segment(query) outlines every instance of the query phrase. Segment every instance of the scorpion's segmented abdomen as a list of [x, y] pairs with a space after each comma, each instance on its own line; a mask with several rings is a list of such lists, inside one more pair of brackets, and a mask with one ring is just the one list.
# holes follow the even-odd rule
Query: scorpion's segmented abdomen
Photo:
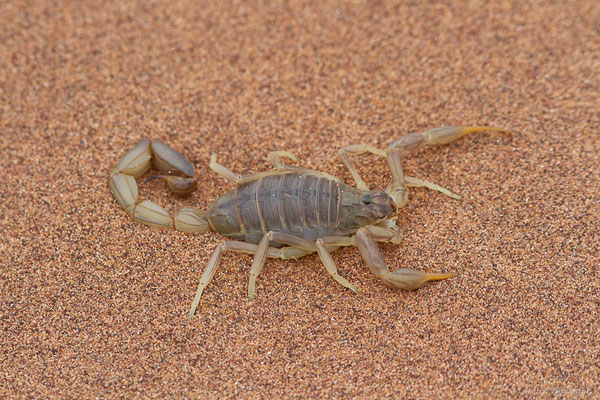
[[[309, 174], [283, 172], [279, 174], [268, 175], [254, 181], [242, 184], [218, 199], [209, 210], [208, 219], [211, 226], [214, 230], [228, 237], [252, 243], [258, 243], [264, 234], [270, 231], [275, 231], [287, 233], [310, 240], [335, 233], [339, 218], [342, 190], [345, 185], [326, 177]], [[271, 244], [277, 246], [277, 242]]]

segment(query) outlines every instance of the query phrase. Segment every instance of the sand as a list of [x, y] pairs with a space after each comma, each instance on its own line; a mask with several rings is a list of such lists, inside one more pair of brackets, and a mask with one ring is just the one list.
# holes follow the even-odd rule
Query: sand
[[[8, 0], [0, 5], [0, 340], [0, 396], [14, 398], [541, 398], [598, 398], [600, 367], [600, 232], [600, 7], [597, 1], [405, 2], [269, 2], [58, 2]], [[389, 266], [458, 273], [457, 277], [410, 292], [390, 290], [371, 275], [355, 247], [334, 252], [340, 273], [360, 290], [357, 296], [331, 280], [315, 254], [296, 261], [268, 260], [258, 281], [255, 301], [245, 296], [251, 256], [227, 253], [202, 299], [197, 319], [186, 317], [204, 265], [221, 237], [214, 233], [191, 235], [146, 227], [128, 218], [107, 189], [107, 176], [122, 155], [145, 136], [164, 141], [186, 155], [195, 166], [200, 188], [187, 199], [175, 199], [157, 180], [142, 187], [142, 196], [174, 210], [185, 205], [205, 208], [232, 186], [207, 168], [211, 151], [237, 173], [267, 170], [266, 152], [283, 149], [295, 153], [303, 166], [329, 172], [350, 183], [352, 179], [337, 156], [338, 147], [361, 142], [382, 148], [404, 134], [440, 126], [473, 124], [505, 127], [513, 134], [491, 133], [470, 136], [443, 147], [429, 147], [412, 154], [404, 165], [407, 174], [435, 182], [465, 197], [461, 202], [417, 187], [397, 220], [406, 234], [402, 245], [380, 245]], [[355, 160], [372, 187], [382, 187], [390, 176], [383, 161], [365, 155]]]

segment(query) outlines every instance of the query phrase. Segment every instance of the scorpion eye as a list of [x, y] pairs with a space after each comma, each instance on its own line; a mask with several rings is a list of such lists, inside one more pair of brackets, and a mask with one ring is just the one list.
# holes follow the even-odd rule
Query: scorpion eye
[[361, 202], [366, 205], [370, 205], [372, 202], [372, 196], [370, 195], [365, 195], [360, 198]]

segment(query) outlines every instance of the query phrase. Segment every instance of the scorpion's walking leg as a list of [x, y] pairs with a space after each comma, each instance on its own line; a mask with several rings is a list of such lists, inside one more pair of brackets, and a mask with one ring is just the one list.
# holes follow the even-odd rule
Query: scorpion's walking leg
[[288, 167], [283, 161], [282, 157], [288, 158], [295, 162], [298, 162], [298, 159], [292, 154], [286, 151], [272, 151], [268, 153], [267, 157], [270, 163], [277, 169], [284, 169]]
[[255, 293], [256, 280], [262, 269], [267, 257], [274, 257], [283, 259], [298, 258], [311, 253], [315, 251], [292, 246], [281, 248], [268, 247], [268, 242], [273, 239], [273, 234], [266, 234], [256, 246], [254, 259], [251, 267], [250, 274], [248, 292], [248, 298], [253, 301]]
[[352, 239], [347, 237], [329, 237], [330, 241], [326, 243], [323, 239], [319, 239], [315, 242], [293, 236], [288, 234], [277, 232], [270, 232], [272, 239], [278, 242], [287, 244], [307, 250], [317, 251], [321, 260], [329, 274], [340, 284], [356, 293], [359, 291], [356, 288], [344, 278], [338, 275], [333, 259], [331, 257], [330, 252], [342, 246], [348, 246], [353, 244]]
[[[339, 182], [339, 178], [338, 178], [327, 173], [323, 172], [314, 171], [309, 169], [300, 167], [288, 165], [283, 162], [283, 157], [288, 158], [295, 162], [299, 160], [292, 154], [286, 151], [272, 151], [268, 153], [268, 159], [270, 163], [274, 166], [275, 170], [280, 171], [293, 172], [301, 174], [304, 173], [308, 173], [315, 176], [322, 177]], [[269, 172], [265, 173], [269, 175]]]
[[356, 183], [358, 189], [365, 190], [369, 190], [368, 185], [364, 181], [358, 172], [355, 165], [349, 157], [349, 155], [356, 155], [361, 154], [366, 152], [374, 154], [381, 157], [388, 157], [385, 151], [376, 148], [372, 146], [357, 144], [359, 145], [350, 145], [339, 149], [338, 153], [340, 157], [348, 169]]
[[[434, 183], [426, 181], [422, 179], [413, 177], [405, 176], [406, 186], [421, 187], [425, 187], [431, 190], [437, 191], [445, 195], [454, 199], [458, 200], [462, 199], [462, 197]], [[386, 191], [391, 192], [391, 184]]]
[[396, 232], [384, 232], [388, 229], [374, 226], [369, 226], [359, 229], [355, 237], [360, 252], [370, 270], [377, 278], [381, 279], [387, 284], [394, 287], [406, 290], [411, 290], [419, 287], [427, 281], [447, 279], [455, 275], [451, 273], [426, 273], [418, 270], [410, 269], [399, 269], [394, 271], [390, 271], [383, 258], [374, 240], [380, 240], [385, 241], [387, 236], [394, 237]]
[[[327, 270], [337, 282], [348, 288], [356, 293], [357, 289], [345, 279], [337, 274], [337, 270], [329, 252], [334, 250], [341, 246], [351, 245], [351, 243], [331, 243], [325, 244], [320, 238], [316, 243], [311, 241], [288, 234], [280, 232], [268, 232], [261, 240], [258, 246], [257, 252], [251, 270], [248, 291], [248, 295], [250, 299], [254, 299], [255, 289], [255, 283], [263, 265], [265, 256], [263, 254], [269, 241], [274, 241], [286, 244], [295, 248], [300, 249], [308, 254], [317, 251]], [[343, 237], [347, 242], [351, 238]]]
[[214, 250], [201, 277], [191, 308], [189, 312], [189, 317], [192, 318], [200, 301], [204, 288], [209, 284], [213, 277], [215, 273], [222, 254], [223, 250], [228, 249], [228, 241], [224, 241], [218, 245]]
[[[189, 314], [190, 317], [193, 317], [199, 304], [203, 292], [205, 288], [211, 281], [215, 273], [221, 257], [222, 252], [226, 250], [251, 254], [255, 254], [251, 269], [257, 277], [265, 261], [263, 252], [264, 248], [259, 255], [259, 247], [262, 242], [257, 245], [245, 242], [229, 240], [226, 240], [217, 245], [213, 252], [201, 277]], [[267, 247], [266, 252], [267, 257], [284, 259], [299, 258], [313, 252], [312, 251], [290, 246], [281, 248]]]
[[311, 253], [318, 250], [313, 242], [285, 233], [270, 231], [264, 235], [258, 245], [251, 269], [250, 274], [248, 290], [248, 296], [251, 301], [253, 299], [255, 294], [256, 280], [264, 264], [267, 254], [267, 248], [269, 241], [274, 241], [301, 249], [307, 253]]
[[276, 170], [244, 175], [237, 174], [217, 162], [217, 154], [212, 152], [209, 167], [219, 175], [231, 182], [238, 185], [247, 182], [255, 180], [265, 176], [278, 174], [280, 170], [295, 170], [300, 168], [289, 166], [283, 163], [282, 157], [286, 157], [292, 159], [293, 161], [297, 161], [296, 157], [286, 151], [273, 151], [268, 154], [268, 159], [274, 166]]
[[254, 300], [255, 291], [256, 279], [260, 273], [265, 262], [267, 257], [268, 246], [269, 240], [269, 234], [265, 234], [257, 246], [257, 248], [250, 271], [249, 283], [248, 290], [248, 296], [249, 300]]
[[273, 151], [268, 153], [268, 159], [275, 168], [273, 170], [257, 173], [253, 173], [245, 175], [241, 175], [237, 174], [220, 164], [216, 162], [217, 156], [215, 152], [211, 156], [209, 167], [218, 174], [233, 183], [238, 185], [272, 175], [279, 175], [282, 171], [300, 173], [309, 173], [316, 176], [322, 177], [339, 182], [339, 179], [327, 173], [315, 171], [295, 166], [291, 166], [283, 163], [282, 157], [287, 157], [294, 161], [298, 161], [296, 157], [287, 151]]
[[109, 186], [115, 198], [128, 215], [138, 222], [151, 226], [170, 228], [186, 232], [202, 232], [209, 229], [204, 212], [188, 207], [180, 209], [173, 217], [161, 206], [150, 201], [139, 201], [139, 194], [136, 180], [146, 173], [152, 166], [163, 174], [154, 176], [165, 180], [171, 192], [183, 196], [191, 193], [196, 188], [196, 180], [193, 176], [195, 168], [182, 155], [170, 147], [158, 141], [151, 141], [146, 139], [142, 141], [126, 154], [121, 159], [110, 175]]
[[[217, 154], [212, 152], [209, 167], [219, 175], [231, 182], [238, 185], [258, 179], [265, 176], [278, 174], [278, 171], [268, 171], [259, 173], [255, 173], [244, 175], [237, 174], [232, 171], [224, 166], [216, 162], [217, 158]], [[292, 155], [286, 152], [275, 152], [278, 153], [285, 153], [290, 156]]]
[[[255, 294], [256, 280], [262, 269], [266, 260], [267, 256], [285, 258], [297, 258], [318, 250], [313, 242], [287, 234], [278, 232], [269, 232], [263, 236], [258, 245], [244, 242], [227, 240], [222, 242], [214, 250], [204, 271], [199, 284], [189, 315], [193, 316], [198, 305], [204, 289], [213, 277], [220, 259], [221, 253], [225, 250], [229, 250], [250, 253], [254, 253], [254, 257], [250, 272], [248, 291], [248, 296], [251, 301]], [[269, 241], [274, 241], [287, 244], [293, 247], [279, 249], [268, 246]]]
[[[326, 269], [329, 274], [339, 283], [343, 286], [351, 290], [355, 293], [359, 293], [356, 287], [350, 283], [344, 278], [339, 275], [336, 268], [335, 263], [330, 254], [330, 251], [327, 249], [323, 239], [317, 239], [316, 244], [316, 248], [320, 258]], [[352, 238], [344, 237], [344, 239], [350, 239]]]

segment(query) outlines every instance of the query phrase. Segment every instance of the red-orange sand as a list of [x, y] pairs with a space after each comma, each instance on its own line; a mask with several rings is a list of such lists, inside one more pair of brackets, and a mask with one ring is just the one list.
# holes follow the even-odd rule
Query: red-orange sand
[[[4, 1], [0, 3], [0, 392], [1, 398], [499, 398], [599, 398], [600, 352], [600, 6], [597, 1], [339, 2], [289, 2], [101, 1]], [[286, 149], [297, 155], [304, 166], [326, 171], [352, 182], [336, 153], [342, 145], [364, 143], [381, 147], [404, 134], [442, 125], [491, 125], [511, 129], [513, 134], [491, 133], [469, 136], [445, 147], [430, 147], [411, 155], [405, 165], [406, 174], [431, 180], [465, 197], [461, 202], [424, 189], [414, 189], [397, 222], [406, 232], [402, 245], [381, 244], [382, 253], [393, 269], [404, 266], [430, 271], [458, 271], [458, 276], [409, 293], [386, 288], [370, 274], [355, 247], [333, 253], [341, 274], [361, 290], [356, 296], [329, 278], [315, 254], [296, 261], [269, 260], [258, 281], [255, 301], [246, 298], [250, 256], [226, 253], [194, 320], [186, 316], [203, 268], [220, 237], [213, 233], [190, 235], [151, 228], [132, 222], [118, 206], [107, 188], [107, 177], [118, 159], [142, 137], [158, 138], [184, 153], [196, 166], [200, 187], [189, 199], [174, 199], [157, 180], [142, 187], [142, 196], [174, 209], [188, 204], [204, 208], [232, 187], [208, 168], [210, 151], [235, 172], [265, 170], [267, 151]], [[389, 176], [385, 163], [367, 155], [356, 159], [368, 182], [382, 188]]]

